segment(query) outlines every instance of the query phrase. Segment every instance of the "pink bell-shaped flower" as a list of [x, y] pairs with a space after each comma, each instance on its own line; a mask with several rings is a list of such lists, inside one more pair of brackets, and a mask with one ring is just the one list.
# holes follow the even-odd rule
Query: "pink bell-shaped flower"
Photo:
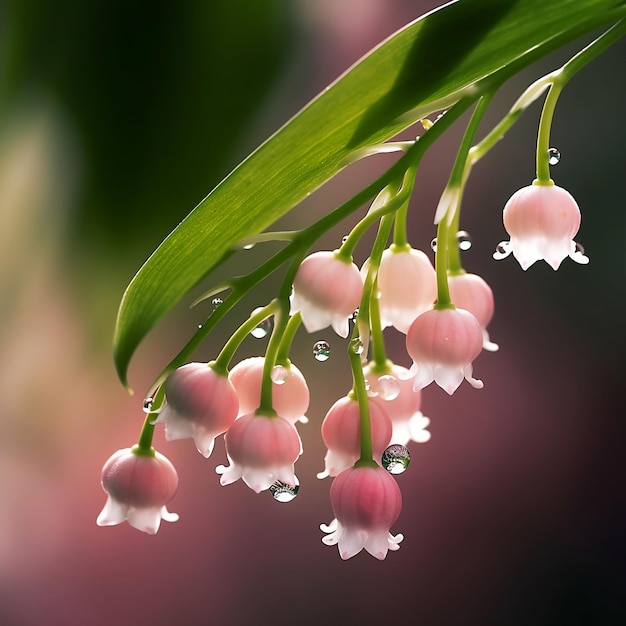
[[139, 453], [136, 447], [118, 450], [107, 460], [102, 469], [101, 480], [102, 487], [107, 494], [107, 501], [97, 519], [98, 526], [107, 526], [116, 525], [126, 521], [133, 527], [149, 534], [156, 534], [159, 528], [161, 519], [170, 522], [178, 521], [178, 514], [168, 512], [166, 505], [175, 495], [178, 485], [178, 478], [175, 468], [167, 458], [156, 451], [151, 455]]
[[208, 363], [189, 363], [175, 370], [167, 379], [165, 383], [166, 404], [154, 423], [165, 423], [165, 434], [168, 441], [192, 437], [199, 452], [208, 458], [213, 450], [215, 438], [226, 431], [237, 418], [239, 403], [235, 389], [227, 377], [216, 372]]
[[[300, 370], [291, 363], [288, 368], [281, 365], [275, 366], [272, 372], [272, 401], [273, 407], [277, 414], [292, 423], [308, 421], [305, 414], [309, 406], [310, 395], [306, 381]], [[260, 405], [262, 379], [265, 357], [249, 357], [236, 365], [230, 371], [229, 378], [237, 393], [239, 400], [239, 416], [254, 412]]]
[[573, 238], [580, 228], [581, 217], [579, 208], [573, 197], [564, 189], [553, 184], [539, 184], [536, 180], [532, 185], [519, 189], [506, 203], [503, 213], [504, 225], [511, 238], [509, 242], [502, 242], [494, 255], [496, 259], [503, 258], [512, 252], [524, 271], [538, 260], [543, 259], [556, 271], [563, 260], [568, 256], [579, 263], [586, 264], [589, 260], [582, 252], [578, 251]]
[[302, 452], [301, 440], [293, 424], [283, 418], [252, 414], [247, 414], [236, 420], [225, 435], [226, 450], [230, 465], [226, 467], [221, 465], [216, 468], [216, 472], [221, 475], [220, 483], [224, 486], [232, 483], [241, 478], [255, 493], [268, 489], [277, 481], [293, 487], [298, 484], [294, 471], [294, 463]]
[[384, 250], [378, 272], [378, 286], [381, 320], [383, 328], [391, 325], [405, 335], [412, 321], [422, 313], [431, 308], [437, 297], [436, 278], [435, 270], [430, 260], [423, 251], [413, 249], [409, 246], [399, 247], [392, 245], [390, 249]]
[[[346, 396], [333, 403], [322, 422], [321, 431], [322, 438], [328, 449], [325, 459], [325, 470], [316, 476], [321, 479], [330, 476], [336, 476], [345, 469], [350, 467], [360, 458], [360, 413], [358, 401]], [[392, 432], [391, 420], [383, 409], [378, 405], [369, 400], [369, 408], [373, 454], [375, 459], [380, 459], [384, 451], [390, 443]]]
[[330, 496], [335, 518], [329, 525], [320, 525], [321, 530], [329, 534], [321, 539], [325, 545], [338, 545], [339, 553], [342, 559], [349, 559], [364, 549], [380, 561], [386, 557], [388, 550], [397, 551], [404, 535], [399, 534], [395, 536], [390, 533], [390, 528], [399, 516], [402, 506], [402, 498], [400, 490], [395, 480], [387, 471], [380, 467], [352, 467], [341, 472], [333, 481], [330, 491]]
[[475, 316], [482, 328], [483, 336], [483, 349], [490, 351], [498, 351], [498, 345], [490, 341], [487, 327], [494, 314], [494, 299], [492, 290], [482, 277], [475, 274], [463, 273], [448, 276], [448, 285], [451, 299], [455, 306], [468, 311]]
[[434, 309], [419, 316], [410, 327], [406, 339], [407, 350], [414, 363], [411, 371], [415, 372], [414, 389], [421, 389], [434, 381], [448, 393], [453, 394], [464, 378], [475, 388], [483, 388], [483, 382], [472, 377], [472, 361], [481, 353], [483, 340], [482, 329], [477, 319], [469, 312], [463, 309]]
[[414, 390], [414, 378], [408, 369], [393, 363], [387, 370], [380, 373], [373, 373], [371, 364], [364, 368], [364, 375], [370, 390], [370, 401], [380, 406], [391, 419], [393, 429], [390, 443], [405, 445], [410, 441], [421, 443], [429, 441], [432, 434], [426, 429], [431, 421], [420, 412], [421, 402], [421, 389]]
[[309, 333], [321, 330], [331, 325], [340, 337], [347, 337], [349, 329], [348, 319], [359, 305], [363, 289], [363, 282], [358, 269], [354, 263], [347, 262], [338, 256], [336, 251], [320, 251], [310, 255], [304, 259], [295, 276], [291, 301], [291, 314], [300, 312], [303, 324]]

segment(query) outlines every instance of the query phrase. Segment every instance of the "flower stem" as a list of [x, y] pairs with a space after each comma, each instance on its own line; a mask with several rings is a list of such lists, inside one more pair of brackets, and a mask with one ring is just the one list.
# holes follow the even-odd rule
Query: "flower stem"
[[267, 305], [252, 313], [248, 319], [236, 330], [226, 343], [216, 359], [209, 364], [216, 372], [222, 375], [227, 375], [229, 364], [240, 345], [250, 332], [264, 320], [276, 313], [278, 306], [278, 302], [275, 298]]

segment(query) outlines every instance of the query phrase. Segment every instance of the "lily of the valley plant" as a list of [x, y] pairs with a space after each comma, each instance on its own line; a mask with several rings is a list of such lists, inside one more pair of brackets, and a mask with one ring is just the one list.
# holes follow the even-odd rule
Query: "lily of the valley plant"
[[[192, 211], [146, 262], [129, 285], [121, 303], [115, 334], [115, 362], [121, 381], [127, 386], [127, 368], [135, 349], [154, 324], [227, 257], [273, 239], [285, 244], [250, 273], [214, 285], [205, 296], [214, 301], [210, 315], [171, 362], [164, 366], [145, 396], [143, 425], [136, 445], [116, 451], [104, 465], [101, 482], [108, 499], [96, 522], [100, 525], [128, 524], [147, 533], [156, 534], [161, 520], [176, 521], [178, 516], [168, 511], [179, 483], [175, 467], [151, 446], [155, 428], [164, 428], [166, 440], [186, 439], [211, 463], [215, 439], [224, 435], [226, 457], [215, 469], [224, 487], [240, 479], [255, 492], [269, 491], [278, 501], [289, 502], [298, 493], [297, 460], [307, 452], [300, 435], [318, 426], [328, 453], [318, 460], [319, 478], [330, 481], [330, 505], [319, 516], [325, 545], [337, 545], [344, 560], [364, 549], [379, 560], [400, 547], [404, 535], [391, 533], [396, 522], [408, 528], [401, 515], [402, 496], [394, 475], [407, 469], [411, 446], [429, 441], [429, 419], [420, 412], [422, 388], [435, 383], [452, 395], [465, 381], [478, 391], [485, 385], [474, 362], [483, 351], [498, 351], [487, 330], [494, 311], [494, 297], [486, 279], [463, 269], [460, 250], [467, 246], [461, 219], [464, 190], [471, 171], [535, 100], [544, 99], [537, 135], [536, 178], [521, 190], [512, 190], [501, 217], [511, 240], [493, 244], [495, 260], [512, 255], [525, 270], [542, 259], [556, 271], [564, 261], [589, 262], [576, 242], [582, 214], [573, 196], [552, 181], [550, 166], [558, 159], [550, 145], [550, 129], [555, 105], [564, 87], [584, 67], [626, 32], [626, 2], [612, 0], [511, 1], [465, 0], [450, 3], [406, 26], [362, 59], [245, 160]], [[433, 212], [436, 231], [434, 265], [429, 253], [414, 248], [415, 237], [406, 224], [419, 166], [431, 146], [469, 110], [467, 124], [446, 186]], [[272, 233], [271, 224], [348, 164], [377, 153], [396, 151], [399, 157], [385, 173], [339, 207], [330, 207], [320, 220], [298, 231]], [[289, 356], [295, 333], [326, 330], [339, 336], [333, 344], [345, 342], [347, 358], [334, 357], [328, 368], [350, 367], [353, 383], [323, 416], [308, 413], [310, 387]], [[564, 65], [530, 84], [499, 123], [479, 135], [478, 129], [493, 97], [507, 79], [543, 56], [585, 35], [588, 44]], [[195, 362], [191, 355], [226, 315], [245, 320], [209, 363]], [[278, 270], [282, 271], [281, 287], [251, 312], [234, 308], [250, 290]], [[336, 250], [320, 250], [319, 237], [360, 209], [364, 214]], [[406, 335], [406, 368], [390, 360], [384, 343], [388, 326]], [[267, 335], [264, 353], [251, 359], [235, 358], [242, 341], [250, 334]], [[376, 230], [373, 246], [364, 259], [355, 257], [356, 246], [371, 228]], [[397, 134], [416, 124], [420, 136], [410, 141], [396, 141]], [[318, 361], [329, 358], [329, 343], [318, 340], [313, 349]]]

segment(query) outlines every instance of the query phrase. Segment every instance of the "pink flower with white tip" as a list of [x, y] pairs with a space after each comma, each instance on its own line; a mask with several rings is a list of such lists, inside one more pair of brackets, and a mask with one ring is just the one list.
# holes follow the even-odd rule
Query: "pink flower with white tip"
[[455, 306], [468, 311], [475, 316], [482, 328], [483, 336], [483, 349], [490, 351], [497, 351], [499, 346], [491, 341], [487, 329], [488, 325], [494, 315], [494, 299], [492, 290], [482, 277], [475, 274], [463, 273], [448, 276], [448, 285], [451, 299]]
[[579, 208], [573, 197], [564, 189], [553, 184], [539, 183], [535, 180], [532, 185], [519, 189], [506, 203], [503, 213], [504, 225], [511, 238], [509, 242], [501, 242], [493, 258], [500, 259], [512, 253], [525, 271], [537, 261], [543, 259], [556, 271], [563, 260], [568, 256], [580, 264], [585, 264], [590, 261], [578, 248], [573, 239], [580, 227], [581, 217]]
[[420, 412], [421, 402], [421, 389], [414, 390], [414, 377], [407, 368], [394, 364], [379, 372], [375, 371], [373, 364], [369, 364], [364, 370], [364, 376], [369, 386], [371, 397], [371, 402], [380, 406], [391, 419], [393, 429], [390, 443], [405, 445], [410, 441], [421, 443], [429, 441], [432, 434], [426, 429], [431, 421]]
[[450, 395], [458, 388], [464, 377], [474, 388], [483, 388], [483, 382], [472, 377], [472, 362], [481, 353], [483, 341], [482, 329], [477, 319], [468, 310], [449, 308], [447, 309], [434, 309], [419, 316], [410, 327], [406, 339], [407, 350], [414, 363], [411, 371], [415, 373], [414, 388], [421, 389], [434, 381]]
[[168, 441], [192, 437], [199, 452], [208, 458], [213, 450], [215, 438], [228, 430], [237, 417], [239, 404], [237, 393], [228, 378], [216, 371], [208, 363], [189, 363], [175, 370], [165, 381], [165, 392], [166, 402], [155, 423], [165, 423], [165, 434]]
[[341, 472], [333, 481], [330, 491], [330, 496], [335, 518], [329, 525], [321, 524], [320, 529], [328, 535], [321, 539], [325, 545], [338, 545], [339, 553], [342, 559], [349, 559], [364, 549], [376, 558], [382, 560], [386, 557], [388, 550], [397, 551], [404, 535], [392, 535], [389, 530], [399, 516], [402, 506], [402, 498], [400, 490], [394, 478], [385, 470], [380, 467], [352, 467]]
[[[291, 363], [288, 368], [281, 365], [275, 366], [272, 375], [272, 401], [273, 407], [277, 414], [292, 423], [308, 421], [305, 414], [309, 407], [310, 395], [307, 383], [300, 370]], [[265, 362], [265, 357], [249, 357], [236, 365], [230, 370], [229, 378], [237, 393], [239, 400], [239, 416], [254, 412], [260, 405], [263, 369]]]
[[107, 526], [116, 525], [126, 521], [133, 527], [149, 534], [156, 534], [162, 519], [169, 522], [178, 521], [178, 515], [167, 510], [166, 506], [175, 495], [178, 485], [178, 476], [172, 463], [163, 455], [155, 451], [150, 454], [140, 453], [138, 447], [118, 450], [107, 460], [102, 469], [101, 480], [102, 487], [107, 494], [107, 501], [97, 519], [98, 526]]
[[294, 465], [302, 450], [300, 438], [293, 424], [283, 418], [252, 414], [248, 414], [238, 418], [225, 435], [226, 450], [230, 466], [219, 465], [215, 471], [221, 475], [220, 483], [224, 486], [232, 483], [241, 478], [245, 484], [257, 493], [267, 489], [277, 481], [293, 487], [298, 484], [294, 471]]
[[[328, 449], [325, 459], [325, 470], [316, 476], [321, 479], [330, 476], [336, 476], [345, 469], [351, 467], [360, 457], [361, 450], [360, 429], [360, 411], [358, 401], [349, 397], [345, 396], [334, 403], [326, 414], [321, 427], [322, 438]], [[390, 442], [392, 433], [392, 426], [391, 421], [386, 412], [378, 405], [369, 400], [370, 422], [373, 454], [379, 460]]]
[[393, 245], [388, 249], [384, 251], [378, 271], [378, 286], [381, 320], [383, 328], [391, 325], [401, 332], [405, 334], [413, 320], [422, 313], [431, 308], [437, 297], [436, 278], [435, 270], [430, 260], [423, 251], [413, 249], [409, 245], [400, 247]]
[[291, 314], [300, 312], [303, 324], [309, 333], [315, 332], [330, 326], [342, 337], [347, 337], [349, 330], [348, 319], [359, 305], [363, 289], [363, 281], [356, 265], [340, 257], [337, 251], [320, 251], [310, 255], [303, 260], [295, 276], [291, 298]]

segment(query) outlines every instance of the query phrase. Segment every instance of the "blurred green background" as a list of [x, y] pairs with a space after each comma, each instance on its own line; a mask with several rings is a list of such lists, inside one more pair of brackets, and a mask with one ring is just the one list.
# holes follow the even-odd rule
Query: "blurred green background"
[[[496, 263], [490, 258], [496, 243], [505, 238], [500, 210], [512, 192], [533, 180], [537, 104], [479, 166], [468, 186], [463, 225], [475, 243], [465, 255], [466, 269], [482, 274], [494, 288], [497, 312], [490, 331], [501, 352], [480, 357], [475, 371], [487, 384], [481, 393], [463, 387], [452, 399], [432, 388], [424, 393], [424, 412], [432, 418], [432, 442], [414, 447], [411, 469], [399, 478], [405, 508], [393, 530], [406, 535], [401, 550], [380, 563], [362, 553], [347, 563], [320, 541], [319, 524], [331, 521], [327, 482], [315, 479], [325, 455], [318, 428], [327, 408], [349, 389], [349, 377], [342, 342], [326, 333], [298, 336], [293, 360], [306, 375], [312, 392], [311, 423], [300, 429], [306, 451], [296, 467], [303, 488], [294, 503], [281, 505], [238, 484], [221, 489], [213, 468], [224, 461], [223, 444], [207, 462], [187, 442], [165, 443], [160, 430], [155, 443], [176, 465], [182, 485], [171, 507], [182, 519], [149, 538], [126, 526], [98, 529], [94, 521], [105, 499], [98, 482], [101, 465], [115, 449], [133, 445], [142, 422], [141, 392], [209, 312], [181, 307], [166, 319], [140, 349], [129, 375], [138, 395], [130, 398], [116, 381], [111, 356], [111, 340], [119, 298], [135, 271], [166, 235], [242, 158], [339, 74], [382, 39], [438, 3], [413, 0], [229, 0], [139, 3], [0, 0], [0, 601], [2, 626], [145, 624], [379, 624], [391, 619], [430, 624], [618, 624], [626, 615], [623, 597], [623, 373], [625, 301], [623, 148], [626, 132], [622, 121], [624, 41], [612, 48], [565, 88], [551, 134], [563, 157], [553, 176], [577, 198], [584, 216], [579, 237], [592, 261], [585, 268], [566, 261], [556, 274], [542, 265], [523, 273], [512, 259]], [[447, 177], [462, 127], [458, 126], [429, 156], [420, 171], [411, 220], [411, 243], [426, 249], [434, 233], [431, 216]], [[294, 229], [333, 208], [390, 163], [385, 156], [350, 168], [280, 223]], [[495, 123], [530, 81], [566, 60], [588, 38], [513, 79], [496, 99], [487, 122]], [[199, 350], [198, 358], [210, 359], [249, 310], [245, 307]], [[324, 365], [313, 360], [310, 347], [318, 337], [333, 341], [333, 357]], [[266, 252], [256, 249], [233, 258], [223, 272], [253, 267]], [[401, 336], [390, 335], [390, 355], [405, 366]], [[325, 236], [319, 247], [336, 247], [349, 223]], [[242, 356], [261, 353], [262, 341], [245, 343]], [[264, 303], [268, 293], [253, 294], [248, 307]]]

